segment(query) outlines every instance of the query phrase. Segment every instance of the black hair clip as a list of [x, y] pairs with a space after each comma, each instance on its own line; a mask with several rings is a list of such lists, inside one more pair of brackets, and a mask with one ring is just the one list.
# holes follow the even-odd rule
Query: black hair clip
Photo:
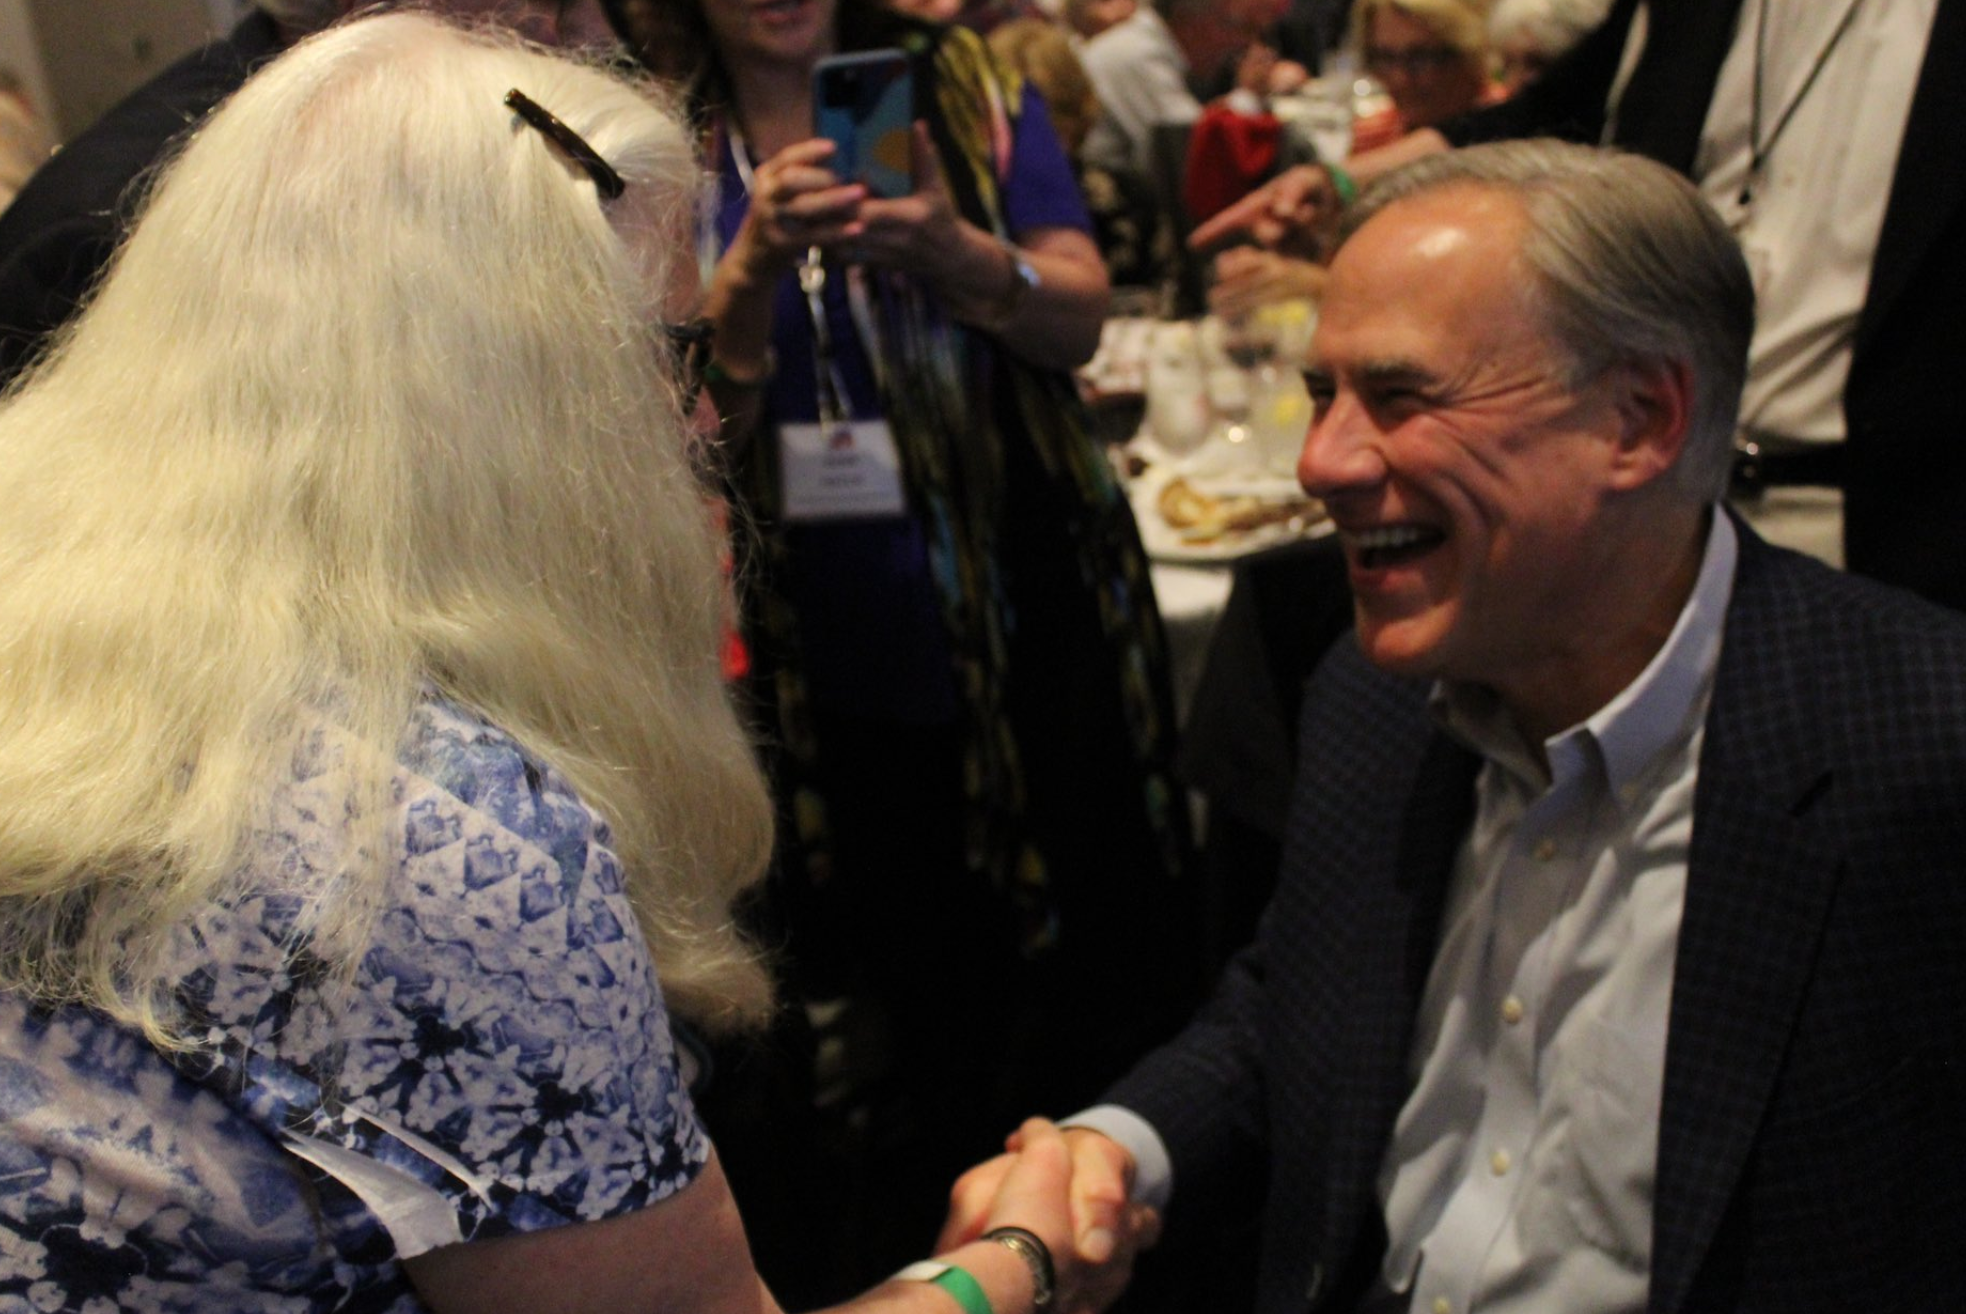
[[577, 133], [515, 87], [507, 92], [503, 102], [522, 119], [554, 143], [589, 175], [603, 200], [613, 201], [625, 192], [625, 182], [617, 171]]

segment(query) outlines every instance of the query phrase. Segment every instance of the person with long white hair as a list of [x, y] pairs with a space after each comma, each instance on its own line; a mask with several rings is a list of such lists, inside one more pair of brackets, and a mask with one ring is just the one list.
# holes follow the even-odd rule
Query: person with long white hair
[[[0, 1305], [53, 1309], [772, 1309], [677, 1061], [668, 1010], [710, 1032], [759, 1022], [772, 1006], [764, 972], [730, 913], [771, 847], [769, 798], [724, 686], [717, 654], [728, 597], [690, 368], [704, 357], [692, 243], [698, 176], [686, 132], [651, 88], [501, 36], [402, 13], [349, 23], [295, 46], [203, 125], [163, 181], [91, 305], [0, 405], [0, 1210]], [[1061, 1303], [1088, 1295], [1062, 1198], [1063, 1143], [1037, 1123], [993, 1241], [960, 1247], [936, 1283], [1019, 1314], [1055, 1279]], [[880, 1308], [935, 1309], [924, 1280], [881, 1287]]]

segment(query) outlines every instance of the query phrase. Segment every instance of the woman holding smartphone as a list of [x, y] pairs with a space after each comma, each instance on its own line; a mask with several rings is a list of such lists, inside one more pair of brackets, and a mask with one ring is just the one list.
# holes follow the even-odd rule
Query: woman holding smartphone
[[[970, 32], [922, 22], [865, 0], [642, 0], [626, 13], [646, 62], [688, 83], [718, 194], [702, 232], [708, 314], [717, 327], [710, 385], [722, 411], [738, 497], [755, 529], [746, 635], [785, 833], [764, 919], [784, 944], [788, 994], [808, 1004], [821, 1033], [795, 1061], [774, 1129], [811, 1117], [833, 1154], [801, 1160], [804, 1143], [759, 1145], [757, 1180], [740, 1184], [769, 1273], [777, 1241], [839, 1263], [841, 1290], [919, 1244], [904, 1229], [941, 1199], [953, 1175], [1030, 1109], [1076, 1107], [1176, 1018], [1190, 998], [1175, 893], [1186, 844], [1180, 800], [1166, 773], [1172, 724], [1159, 622], [1128, 503], [1088, 430], [1068, 372], [1094, 351], [1109, 293], [1086, 213], [1042, 102]], [[836, 167], [838, 146], [817, 135], [814, 68], [829, 56], [892, 48], [908, 61], [916, 116], [905, 160], [912, 190], [884, 197]], [[736, 1175], [746, 1172], [733, 1136], [719, 1129]], [[782, 1227], [769, 1214], [774, 1193], [788, 1205]]]

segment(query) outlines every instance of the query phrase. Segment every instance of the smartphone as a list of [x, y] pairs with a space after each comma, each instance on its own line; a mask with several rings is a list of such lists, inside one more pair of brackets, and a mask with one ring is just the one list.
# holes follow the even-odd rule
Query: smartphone
[[891, 199], [912, 191], [912, 125], [915, 118], [914, 83], [909, 55], [898, 49], [879, 50], [825, 57], [813, 69], [814, 109], [817, 135], [835, 142], [836, 152], [830, 167], [845, 181], [864, 183], [873, 195]]

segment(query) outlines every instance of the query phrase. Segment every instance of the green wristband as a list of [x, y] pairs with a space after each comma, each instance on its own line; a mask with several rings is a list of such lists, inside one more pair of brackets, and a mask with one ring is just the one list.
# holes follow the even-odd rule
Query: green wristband
[[939, 1287], [951, 1295], [966, 1314], [994, 1314], [984, 1290], [974, 1277], [962, 1268], [939, 1261], [927, 1260], [910, 1264], [894, 1275], [894, 1280], [923, 1282]]
[[1359, 189], [1356, 182], [1349, 173], [1336, 164], [1328, 163], [1323, 166], [1329, 177], [1342, 205], [1348, 207], [1357, 200]]

